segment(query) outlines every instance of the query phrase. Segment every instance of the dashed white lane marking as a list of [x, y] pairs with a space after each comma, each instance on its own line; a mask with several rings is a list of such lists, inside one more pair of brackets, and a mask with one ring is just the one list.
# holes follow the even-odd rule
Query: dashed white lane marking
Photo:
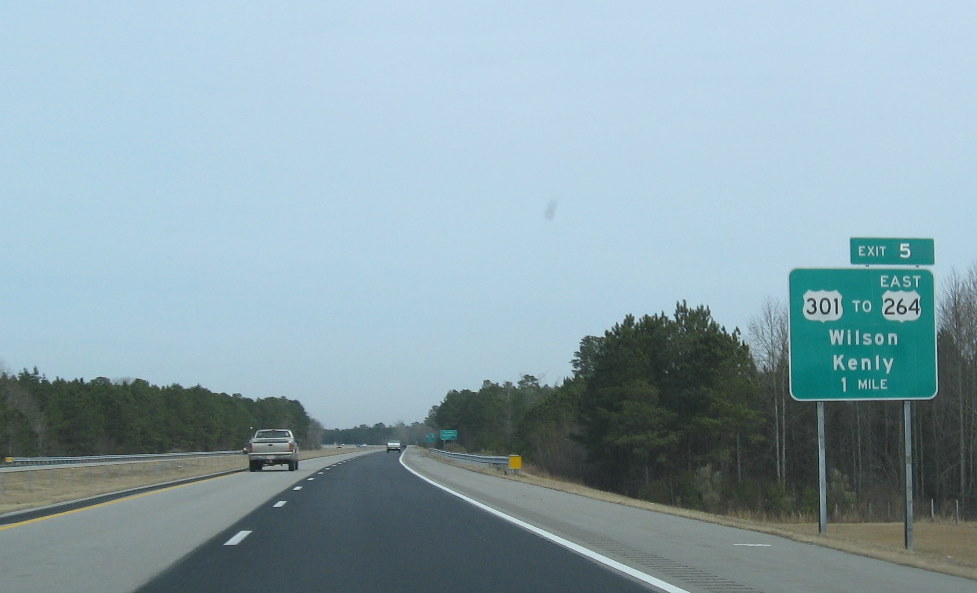
[[253, 532], [251, 531], [240, 531], [226, 542], [225, 542], [224, 546], [233, 546], [237, 545]]
[[747, 547], [772, 547], [771, 544], [767, 544], [747, 543], [736, 543], [738, 544], [733, 544], [734, 546]]
[[293, 488], [293, 491], [297, 491], [302, 490], [303, 487], [301, 486], [297, 486]]
[[286, 505], [287, 503], [287, 501], [277, 501], [273, 506], [273, 508], [280, 508]]
[[312, 481], [316, 478], [310, 477], [305, 481]]

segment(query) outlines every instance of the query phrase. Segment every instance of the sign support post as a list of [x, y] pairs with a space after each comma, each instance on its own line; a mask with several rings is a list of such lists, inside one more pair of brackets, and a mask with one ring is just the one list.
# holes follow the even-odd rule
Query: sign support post
[[909, 550], [913, 550], [914, 544], [914, 538], [913, 527], [914, 519], [913, 496], [912, 441], [911, 401], [907, 400], [903, 401], [904, 423], [904, 439], [905, 471], [904, 475], [905, 483], [905, 528], [904, 537], [905, 549]]
[[826, 448], [825, 435], [825, 401], [817, 401], [817, 408], [818, 438], [818, 459], [819, 481], [819, 534], [826, 535], [828, 519], [827, 502]]

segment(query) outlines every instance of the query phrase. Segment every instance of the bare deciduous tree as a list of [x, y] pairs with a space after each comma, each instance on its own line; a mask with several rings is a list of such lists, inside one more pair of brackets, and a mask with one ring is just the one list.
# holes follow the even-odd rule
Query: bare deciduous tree
[[783, 484], [786, 479], [786, 409], [788, 394], [787, 380], [788, 372], [788, 311], [785, 303], [768, 299], [764, 304], [760, 313], [748, 323], [748, 341], [756, 364], [761, 376], [763, 397], [769, 402], [773, 421], [777, 481]]

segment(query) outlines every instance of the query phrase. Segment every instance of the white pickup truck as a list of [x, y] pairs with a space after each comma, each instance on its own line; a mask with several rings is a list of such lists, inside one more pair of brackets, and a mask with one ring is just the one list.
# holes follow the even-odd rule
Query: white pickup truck
[[249, 459], [249, 468], [251, 472], [260, 471], [265, 465], [280, 465], [287, 464], [290, 471], [298, 470], [299, 458], [299, 448], [291, 430], [287, 429], [260, 429], [255, 432], [254, 436], [247, 445], [247, 452]]

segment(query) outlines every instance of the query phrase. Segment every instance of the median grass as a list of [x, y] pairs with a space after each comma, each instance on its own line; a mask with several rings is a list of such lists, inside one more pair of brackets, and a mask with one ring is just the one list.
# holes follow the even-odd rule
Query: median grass
[[[21, 510], [32, 509], [145, 487], [169, 483], [211, 475], [248, 469], [248, 457], [243, 454], [230, 455], [215, 455], [183, 458], [52, 467], [48, 468], [39, 467], [0, 472], [0, 515]], [[347, 449], [326, 448], [315, 450], [302, 450], [300, 458], [305, 459], [351, 452]]]

